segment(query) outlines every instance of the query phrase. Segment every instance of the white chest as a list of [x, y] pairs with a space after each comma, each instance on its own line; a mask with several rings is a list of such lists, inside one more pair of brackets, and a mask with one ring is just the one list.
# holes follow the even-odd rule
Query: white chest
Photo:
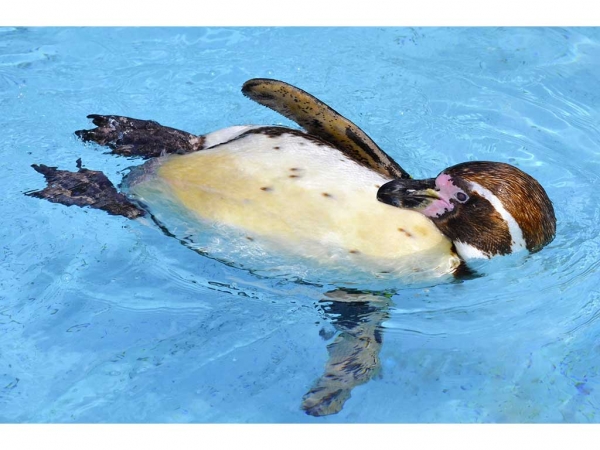
[[[134, 184], [129, 190], [152, 210], [154, 204], [170, 202], [190, 212], [199, 222], [231, 227], [247, 241], [260, 243], [271, 250], [312, 260], [315, 264], [339, 266], [348, 269], [401, 276], [422, 272], [427, 276], [439, 276], [452, 272], [459, 262], [451, 250], [451, 244], [426, 217], [416, 212], [392, 207], [376, 200], [377, 190], [387, 179], [347, 158], [336, 149], [294, 134], [272, 135], [250, 134], [213, 148], [186, 155], [175, 155], [162, 158], [153, 176]], [[168, 216], [159, 218], [168, 226]]]

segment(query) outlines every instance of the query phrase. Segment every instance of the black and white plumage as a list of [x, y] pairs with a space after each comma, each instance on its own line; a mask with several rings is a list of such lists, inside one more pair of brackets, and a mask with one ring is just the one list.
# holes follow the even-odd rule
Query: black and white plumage
[[[555, 232], [555, 219], [551, 203], [542, 187], [534, 179], [509, 164], [489, 162], [468, 162], [446, 169], [436, 179], [414, 180], [358, 127], [315, 97], [295, 87], [277, 80], [253, 79], [244, 84], [242, 91], [245, 95], [301, 124], [306, 131], [274, 126], [236, 126], [199, 136], [147, 121], [118, 116], [90, 116], [98, 128], [75, 132], [83, 139], [109, 146], [114, 153], [152, 159], [125, 179], [126, 192], [132, 205], [128, 217], [139, 216], [168, 200], [195, 219], [223, 224], [242, 230], [253, 240], [260, 240], [271, 250], [309, 259], [319, 263], [350, 267], [365, 272], [389, 274], [393, 277], [413, 279], [416, 272], [421, 278], [438, 277], [455, 272], [463, 260], [507, 254], [524, 249], [535, 252], [552, 240]], [[53, 201], [102, 208], [107, 200], [95, 203], [89, 196], [78, 198], [76, 189], [70, 200], [63, 187], [69, 185], [69, 173], [44, 166], [36, 166], [52, 183], [52, 187], [30, 194]], [[161, 221], [169, 227], [168, 216]], [[60, 195], [51, 189], [61, 188]]]

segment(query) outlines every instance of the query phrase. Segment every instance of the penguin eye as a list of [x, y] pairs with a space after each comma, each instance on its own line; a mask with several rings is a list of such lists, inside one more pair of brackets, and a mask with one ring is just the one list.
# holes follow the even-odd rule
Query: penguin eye
[[462, 203], [466, 202], [468, 200], [468, 196], [464, 193], [462, 192], [458, 192], [455, 197], [456, 197], [457, 200]]

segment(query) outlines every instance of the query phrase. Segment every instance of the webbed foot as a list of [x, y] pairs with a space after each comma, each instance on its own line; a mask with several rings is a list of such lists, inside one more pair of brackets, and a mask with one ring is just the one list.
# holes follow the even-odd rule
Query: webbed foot
[[204, 142], [203, 136], [196, 136], [189, 133], [161, 125], [154, 121], [135, 119], [121, 116], [109, 115], [105, 116], [92, 114], [87, 116], [98, 127], [88, 130], [79, 130], [74, 133], [84, 141], [91, 141], [103, 146], [107, 146], [112, 149], [111, 153], [124, 156], [139, 156], [147, 159], [171, 153], [183, 154], [193, 152], [201, 149]]
[[47, 184], [45, 189], [37, 191], [27, 192], [26, 195], [47, 200], [54, 203], [58, 203], [68, 206], [74, 205], [82, 207], [87, 206], [105, 211], [113, 215], [120, 215], [132, 219], [145, 215], [144, 211], [128, 200], [126, 196], [119, 192], [103, 172], [90, 170], [81, 167], [81, 160], [77, 159], [78, 172], [71, 172], [40, 164], [31, 166], [45, 177]]

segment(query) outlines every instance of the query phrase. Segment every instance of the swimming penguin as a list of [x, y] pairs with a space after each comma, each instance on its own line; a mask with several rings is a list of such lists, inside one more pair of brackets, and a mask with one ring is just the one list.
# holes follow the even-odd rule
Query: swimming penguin
[[[511, 165], [495, 162], [467, 162], [445, 169], [435, 178], [415, 180], [371, 140], [360, 128], [314, 97], [300, 89], [277, 80], [254, 79], [243, 84], [242, 93], [299, 124], [305, 131], [279, 126], [235, 126], [204, 135], [194, 135], [149, 121], [119, 116], [89, 115], [97, 128], [75, 132], [81, 139], [110, 147], [112, 154], [149, 159], [124, 177], [121, 193], [102, 172], [86, 169], [78, 159], [76, 173], [41, 164], [32, 166], [46, 178], [47, 188], [26, 194], [66, 205], [87, 206], [132, 219], [150, 217], [169, 235], [189, 234], [191, 229], [219, 228], [230, 241], [259, 245], [264, 249], [313, 263], [370, 275], [407, 281], [464, 275], [465, 261], [524, 251], [537, 252], [554, 238], [556, 222], [552, 204], [538, 181]], [[319, 416], [338, 413], [354, 387], [366, 382], [380, 369], [379, 353], [383, 337], [381, 323], [387, 319], [391, 293], [373, 293], [343, 288], [327, 293], [319, 306], [338, 333], [328, 346], [329, 359], [323, 374], [306, 393], [301, 406], [308, 414]]]
[[445, 169], [435, 179], [415, 180], [371, 140], [361, 129], [316, 98], [300, 89], [280, 81], [267, 79], [251, 79], [243, 85], [242, 92], [248, 97], [279, 112], [303, 127], [305, 131], [279, 126], [236, 126], [199, 136], [163, 126], [155, 122], [116, 116], [89, 115], [97, 129], [76, 131], [80, 138], [110, 147], [114, 154], [151, 158], [124, 178], [121, 194], [101, 172], [80, 168], [78, 172], [69, 172], [42, 165], [32, 166], [45, 176], [49, 186], [29, 195], [68, 205], [89, 206], [131, 218], [150, 214], [168, 230], [171, 217], [177, 216], [179, 224], [197, 222], [224, 225], [249, 241], [257, 241], [271, 252], [279, 252], [327, 265], [402, 279], [441, 277], [459, 271], [464, 260], [505, 255], [521, 250], [538, 251], [554, 238], [555, 218], [552, 205], [544, 190], [535, 179], [513, 166], [497, 162], [467, 162]]

